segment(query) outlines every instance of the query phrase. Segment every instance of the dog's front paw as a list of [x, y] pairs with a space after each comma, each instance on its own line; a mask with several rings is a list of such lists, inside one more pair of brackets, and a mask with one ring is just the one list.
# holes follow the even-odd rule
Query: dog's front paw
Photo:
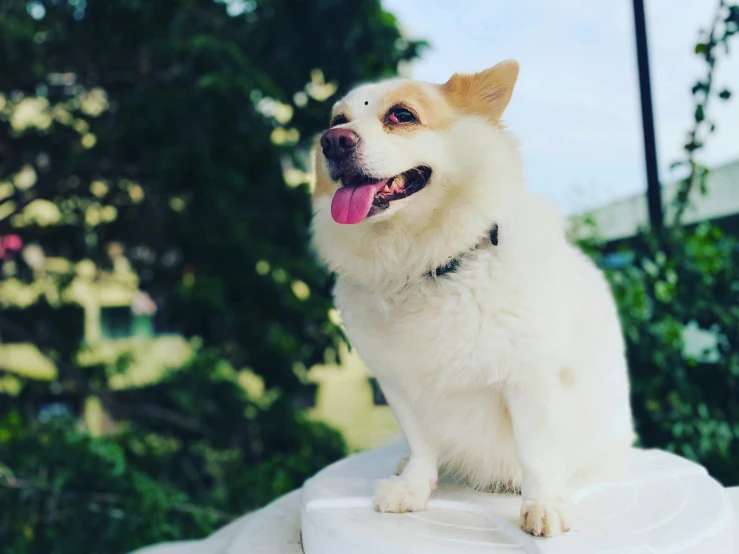
[[415, 486], [407, 480], [400, 477], [393, 478], [379, 481], [376, 487], [374, 505], [376, 511], [384, 513], [400, 513], [420, 511], [424, 510], [430, 495], [431, 487], [419, 487]]
[[557, 536], [569, 530], [569, 526], [566, 520], [566, 516], [563, 504], [559, 502], [548, 502], [526, 501], [522, 504], [521, 515], [521, 526], [524, 531], [535, 536], [552, 537]]

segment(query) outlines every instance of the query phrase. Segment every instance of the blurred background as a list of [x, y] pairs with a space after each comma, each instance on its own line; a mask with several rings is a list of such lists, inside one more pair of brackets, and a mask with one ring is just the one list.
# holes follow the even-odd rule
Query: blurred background
[[[619, 304], [629, 350], [634, 406], [641, 446], [668, 449], [703, 463], [724, 485], [739, 485], [739, 142], [739, 60], [734, 39], [739, 32], [739, 4], [724, 0], [645, 0], [649, 54], [635, 39], [640, 1], [559, 0], [430, 2], [418, 0], [1, 0], [0, 5], [0, 550], [12, 554], [122, 553], [157, 541], [201, 537], [297, 486], [318, 469], [348, 453], [383, 444], [399, 432], [371, 373], [347, 346], [330, 299], [331, 279], [307, 248], [311, 179], [307, 158], [313, 139], [327, 124], [331, 104], [354, 84], [397, 74], [442, 83], [455, 71], [478, 71], [507, 58], [518, 58], [523, 70], [506, 117], [521, 143], [531, 187], [556, 201], [570, 218], [572, 236], [607, 272]], [[651, 92], [644, 68], [651, 64]]]

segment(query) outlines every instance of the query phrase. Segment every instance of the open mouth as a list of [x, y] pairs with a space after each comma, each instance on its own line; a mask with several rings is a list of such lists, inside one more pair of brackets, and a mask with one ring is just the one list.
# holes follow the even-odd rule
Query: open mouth
[[419, 166], [390, 178], [378, 179], [358, 174], [342, 177], [342, 187], [337, 190], [332, 201], [331, 211], [333, 219], [337, 222], [343, 224], [354, 224], [383, 211], [389, 207], [390, 202], [406, 198], [423, 189], [429, 181], [432, 171], [429, 166]]

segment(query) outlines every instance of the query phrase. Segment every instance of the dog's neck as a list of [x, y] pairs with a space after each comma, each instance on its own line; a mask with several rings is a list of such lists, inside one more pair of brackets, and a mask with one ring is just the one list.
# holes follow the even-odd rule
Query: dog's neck
[[[505, 188], [505, 199], [488, 190], [484, 198], [458, 198], [428, 219], [405, 218], [402, 212], [384, 221], [344, 227], [340, 231], [326, 229], [326, 224], [313, 227], [316, 234], [331, 232], [330, 238], [317, 236], [321, 255], [340, 278], [362, 287], [389, 292], [428, 278], [428, 274], [481, 244], [490, 234], [494, 224], [507, 230], [517, 224], [512, 218], [520, 204], [519, 197], [525, 192], [522, 188]], [[325, 211], [329, 206], [320, 206], [316, 218], [330, 217]]]
[[493, 223], [486, 237], [472, 249], [464, 252], [453, 258], [443, 265], [439, 266], [432, 270], [426, 273], [427, 277], [436, 279], [452, 273], [455, 273], [462, 263], [464, 257], [473, 250], [489, 245], [494, 246], [498, 246], [499, 242], [499, 226], [497, 223]]

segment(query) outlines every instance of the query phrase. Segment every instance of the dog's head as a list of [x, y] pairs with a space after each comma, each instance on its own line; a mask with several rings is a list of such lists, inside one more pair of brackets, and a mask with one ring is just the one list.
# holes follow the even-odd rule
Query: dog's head
[[453, 198], [465, 187], [484, 186], [479, 173], [491, 171], [487, 164], [502, 132], [500, 119], [510, 99], [518, 73], [518, 62], [506, 61], [478, 74], [455, 74], [443, 86], [400, 79], [389, 80], [356, 88], [334, 106], [330, 127], [321, 137], [316, 162], [315, 202], [330, 200], [330, 212], [334, 221], [341, 224], [371, 223], [401, 217], [415, 219], [427, 218]]

